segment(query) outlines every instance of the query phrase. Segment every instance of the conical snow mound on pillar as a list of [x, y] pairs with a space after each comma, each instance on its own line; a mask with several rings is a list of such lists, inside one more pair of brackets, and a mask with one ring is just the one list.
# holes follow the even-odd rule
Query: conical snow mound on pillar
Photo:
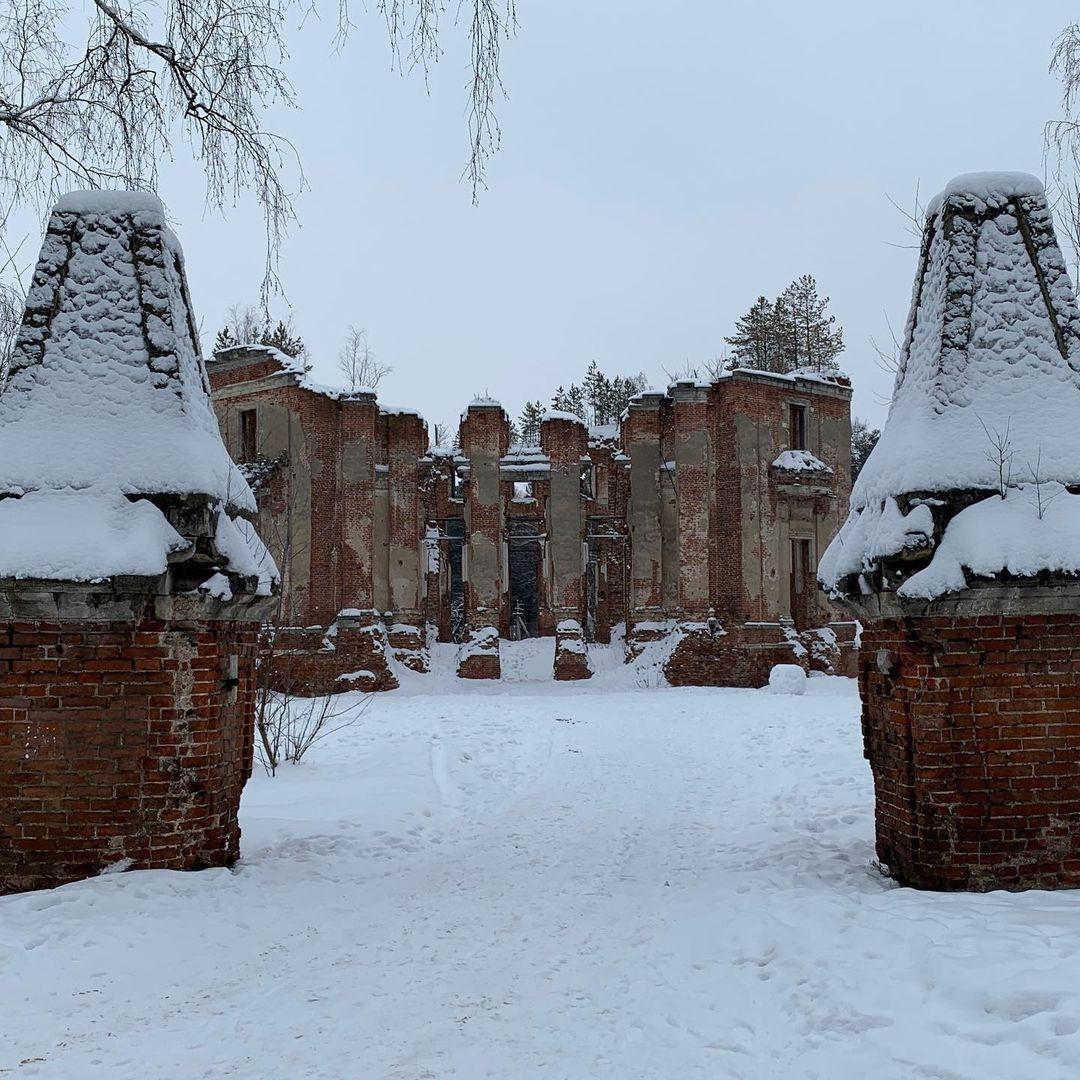
[[164, 571], [169, 558], [191, 546], [161, 507], [197, 495], [222, 510], [216, 528], [217, 547], [231, 570], [269, 582], [276, 572], [250, 526], [235, 515], [257, 509], [251, 490], [225, 449], [218, 429], [189, 301], [181, 247], [166, 225], [161, 204], [153, 195], [127, 192], [82, 192], [62, 197], [51, 214], [13, 354], [9, 380], [0, 395], [0, 577], [82, 581], [121, 575], [155, 575]]
[[1080, 500], [1065, 489], [1080, 482], [1080, 317], [1041, 183], [1025, 173], [994, 173], [957, 176], [928, 207], [918, 268], [888, 420], [852, 491], [850, 518], [821, 560], [818, 579], [833, 595], [863, 596], [884, 586], [903, 597], [927, 599], [963, 588], [969, 576], [1030, 576], [1041, 571], [1080, 573]]

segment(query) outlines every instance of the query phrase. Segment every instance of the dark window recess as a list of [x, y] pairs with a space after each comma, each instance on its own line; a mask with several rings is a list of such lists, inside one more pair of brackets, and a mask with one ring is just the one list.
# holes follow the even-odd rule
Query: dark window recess
[[583, 464], [581, 468], [581, 479], [580, 483], [582, 496], [588, 499], [593, 499], [595, 496], [595, 479], [594, 466], [591, 464]]
[[241, 410], [240, 417], [241, 451], [241, 457], [244, 462], [250, 462], [255, 460], [257, 456], [257, 409]]
[[791, 404], [789, 408], [789, 426], [790, 450], [806, 450], [806, 406]]

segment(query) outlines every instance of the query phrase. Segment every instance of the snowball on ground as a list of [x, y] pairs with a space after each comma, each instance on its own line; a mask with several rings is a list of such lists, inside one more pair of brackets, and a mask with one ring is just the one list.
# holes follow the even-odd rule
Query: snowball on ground
[[0, 578], [36, 578], [61, 581], [93, 581], [119, 575], [156, 576], [165, 572], [169, 555], [190, 545], [168, 522], [159, 509], [146, 500], [130, 500], [114, 490], [87, 489], [59, 491], [31, 491], [19, 498], [0, 498]]
[[1080, 495], [1071, 495], [1061, 484], [1047, 483], [1039, 487], [1031, 484], [1009, 490], [1005, 498], [993, 495], [960, 511], [949, 523], [929, 565], [909, 578], [897, 590], [899, 595], [910, 598], [931, 599], [966, 587], [965, 569], [976, 576], [989, 577], [1005, 572], [1017, 577], [1029, 577], [1044, 571], [1080, 574]]
[[803, 668], [797, 665], [783, 664], [777, 664], [771, 669], [769, 677], [769, 691], [779, 694], [804, 695], [806, 691], [807, 677]]

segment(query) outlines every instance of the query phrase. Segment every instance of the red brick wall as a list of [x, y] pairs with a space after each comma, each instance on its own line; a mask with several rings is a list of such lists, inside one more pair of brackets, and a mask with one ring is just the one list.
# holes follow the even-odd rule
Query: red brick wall
[[879, 621], [863, 629], [860, 669], [865, 752], [874, 774], [878, 855], [900, 882], [926, 888], [969, 889], [1080, 886], [1080, 614], [1059, 615], [942, 617]]
[[[192, 869], [231, 864], [239, 854], [238, 806], [252, 763], [257, 623], [145, 624], [16, 624], [0, 627], [0, 892], [52, 886], [94, 874], [123, 858], [138, 868]], [[239, 684], [233, 694], [223, 686], [229, 656], [238, 657]]]

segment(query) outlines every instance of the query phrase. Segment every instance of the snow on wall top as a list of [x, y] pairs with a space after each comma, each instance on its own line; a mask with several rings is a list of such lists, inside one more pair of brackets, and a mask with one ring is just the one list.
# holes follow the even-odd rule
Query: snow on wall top
[[971, 488], [992, 490], [998, 486], [997, 466], [988, 458], [992, 433], [1008, 433], [1015, 469], [1024, 471], [1040, 457], [1043, 477], [1069, 483], [1080, 482], [1080, 455], [1074, 450], [1074, 434], [1080, 424], [1080, 318], [1041, 184], [1033, 177], [1017, 173], [979, 174], [956, 177], [930, 205], [923, 233], [921, 254], [889, 415], [881, 437], [854, 486], [851, 505], [855, 510], [903, 493]]
[[164, 218], [164, 208], [159, 198], [152, 193], [136, 191], [85, 190], [67, 193], [59, 198], [53, 209], [53, 213], [85, 213], [128, 214], [148, 212]]
[[0, 494], [102, 487], [123, 494], [201, 493], [243, 510], [255, 510], [253, 494], [224, 447], [212, 405], [189, 302], [181, 250], [167, 228], [158, 199], [141, 192], [89, 192], [65, 196], [51, 214], [13, 354], [10, 380], [0, 398]]
[[551, 409], [546, 409], [542, 415], [541, 422], [552, 421], [568, 421], [585, 426], [584, 420], [576, 414], [566, 411]]
[[1027, 481], [1035, 471], [1040, 482], [1079, 483], [1080, 467], [1075, 435], [1080, 425], [1080, 316], [1054, 231], [1045, 193], [1037, 178], [1017, 173], [979, 173], [957, 177], [929, 204], [912, 300], [889, 414], [880, 439], [853, 486], [850, 518], [822, 557], [817, 576], [824, 586], [835, 590], [846, 576], [871, 569], [876, 559], [908, 549], [933, 546], [933, 525], [925, 504], [902, 513], [896, 501], [899, 496], [970, 489], [997, 491], [1000, 485]]

